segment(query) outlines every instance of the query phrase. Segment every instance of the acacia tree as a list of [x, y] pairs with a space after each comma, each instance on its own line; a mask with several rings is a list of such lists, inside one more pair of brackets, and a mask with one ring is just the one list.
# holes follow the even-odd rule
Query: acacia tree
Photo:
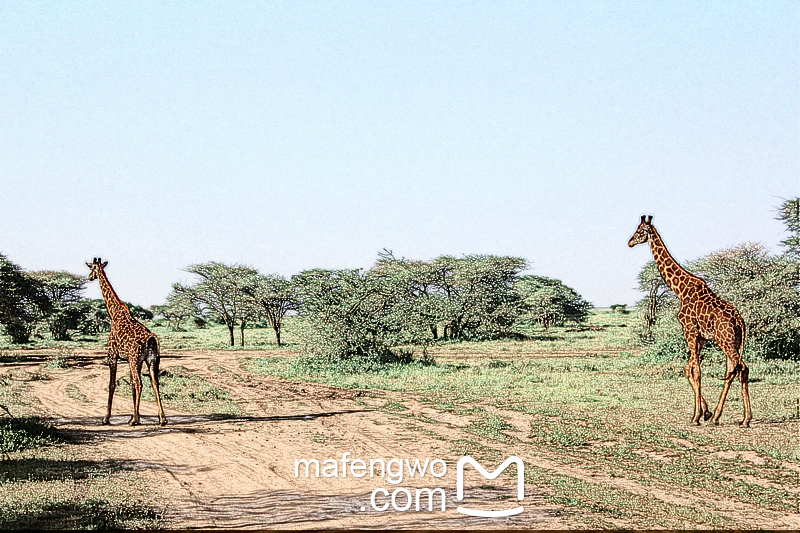
[[48, 306], [47, 321], [51, 335], [56, 340], [70, 340], [69, 331], [78, 329], [81, 317], [84, 310], [80, 303], [85, 286], [88, 281], [86, 277], [63, 271], [35, 271], [27, 274], [38, 283], [42, 293], [48, 300]]
[[426, 262], [395, 258], [390, 251], [382, 254], [371, 272], [386, 280], [386, 285], [396, 301], [392, 311], [396, 321], [403, 324], [404, 341], [416, 343], [443, 338], [448, 339], [477, 338], [496, 338], [509, 334], [518, 313], [518, 299], [513, 289], [513, 285], [520, 271], [528, 266], [524, 259], [514, 257], [486, 255], [470, 255], [459, 258], [444, 255]]
[[373, 272], [357, 270], [330, 270], [315, 269], [302, 272], [292, 277], [292, 284], [296, 287], [299, 306], [299, 315], [307, 340], [306, 349], [310, 354], [332, 360], [358, 359], [364, 361], [380, 362], [392, 356], [390, 347], [397, 339], [398, 332], [402, 329], [402, 324], [394, 319], [393, 306], [397, 304], [386, 278]]
[[258, 272], [253, 268], [237, 264], [227, 265], [217, 262], [189, 265], [185, 270], [199, 277], [199, 281], [193, 285], [186, 286], [179, 283], [173, 284], [173, 293], [175, 298], [186, 298], [196, 306], [200, 313], [213, 315], [228, 327], [230, 346], [235, 346], [234, 328], [239, 322], [241, 335], [241, 344], [244, 345], [244, 331], [246, 324], [256, 316], [257, 311], [254, 307], [250, 294], [255, 288]]
[[796, 263], [787, 256], [772, 255], [761, 243], [746, 243], [735, 247], [712, 253], [690, 264], [691, 269], [706, 280], [711, 288], [721, 297], [736, 305], [747, 326], [747, 342], [751, 350], [763, 357], [800, 359], [800, 274]]
[[796, 260], [800, 259], [800, 197], [796, 197], [785, 201], [778, 210], [778, 219], [784, 222], [790, 235], [788, 238], [780, 243], [787, 248], [787, 253]]
[[22, 268], [11, 261], [4, 255], [0, 253], [0, 324], [14, 343], [25, 343], [29, 341], [36, 323], [49, 313], [49, 301], [43, 290], [41, 283], [24, 272]]
[[514, 285], [514, 289], [519, 299], [520, 315], [520, 322], [530, 321], [538, 323], [548, 331], [551, 326], [562, 325], [568, 321], [579, 323], [585, 321], [592, 306], [589, 302], [585, 301], [576, 291], [559, 280], [535, 275], [520, 276]]
[[424, 342], [429, 339], [435, 341], [439, 337], [437, 324], [443, 320], [442, 303], [437, 282], [439, 275], [437, 267], [430, 262], [395, 258], [391, 251], [384, 250], [372, 270], [373, 275], [384, 280], [388, 291], [392, 293], [394, 300], [393, 311], [395, 322], [403, 324], [404, 341], [412, 343]]
[[162, 316], [173, 331], [182, 331], [182, 323], [192, 317], [199, 317], [201, 313], [187, 292], [178, 293], [173, 292], [168, 295], [164, 305], [157, 305], [151, 306], [151, 311], [155, 314]]
[[98, 299], [84, 299], [78, 305], [80, 309], [80, 317], [78, 323], [78, 329], [81, 333], [89, 335], [96, 335], [100, 333], [110, 331], [111, 327], [111, 321], [104, 298]]
[[269, 275], [258, 274], [255, 278], [253, 286], [246, 289], [246, 293], [250, 296], [262, 315], [266, 317], [275, 333], [277, 345], [281, 347], [281, 327], [282, 321], [288, 311], [297, 310], [298, 304], [293, 285], [283, 277], [277, 274]]
[[442, 256], [432, 260], [435, 294], [431, 299], [434, 307], [438, 312], [444, 325], [444, 337], [449, 339], [472, 338], [496, 338], [508, 334], [518, 313], [517, 295], [512, 288], [519, 273], [528, 267], [527, 261], [521, 258], [506, 256], [482, 255], [470, 255], [460, 258]]

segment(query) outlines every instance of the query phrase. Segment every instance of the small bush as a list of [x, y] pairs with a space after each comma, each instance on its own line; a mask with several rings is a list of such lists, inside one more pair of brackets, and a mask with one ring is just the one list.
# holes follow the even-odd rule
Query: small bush
[[311, 355], [300, 356], [291, 363], [292, 371], [302, 374], [324, 371], [328, 372], [346, 374], [375, 373], [399, 366], [419, 365], [424, 366], [431, 366], [436, 364], [433, 358], [426, 353], [418, 360], [413, 359], [413, 352], [405, 350], [394, 351], [387, 349], [377, 353], [363, 353], [347, 358], [335, 358]]
[[23, 417], [0, 420], [0, 454], [3, 458], [7, 458], [9, 454], [35, 448], [57, 444], [61, 440], [52, 425], [36, 417]]

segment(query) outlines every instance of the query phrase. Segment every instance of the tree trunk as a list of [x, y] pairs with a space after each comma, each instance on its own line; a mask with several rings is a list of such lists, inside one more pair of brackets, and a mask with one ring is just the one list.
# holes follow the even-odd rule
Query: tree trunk
[[233, 346], [235, 345], [234, 329], [234, 325], [231, 323], [227, 323], [226, 321], [226, 326], [228, 327], [230, 339], [230, 345]]
[[241, 346], [244, 346], [245, 342], [244, 341], [244, 331], [246, 326], [246, 322], [243, 320], [241, 323], [240, 330], [240, 334]]
[[280, 331], [280, 327], [274, 324], [272, 326], [275, 333], [277, 345], [280, 347], [281, 345]]

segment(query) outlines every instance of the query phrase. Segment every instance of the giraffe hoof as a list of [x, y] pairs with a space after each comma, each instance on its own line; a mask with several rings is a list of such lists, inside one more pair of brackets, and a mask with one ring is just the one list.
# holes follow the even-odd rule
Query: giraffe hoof
[[129, 422], [130, 427], [131, 426], [135, 426], [139, 424], [139, 421], [132, 418]]
[[110, 425], [110, 421], [108, 417], [106, 417], [102, 420], [101, 425]]
[[160, 426], [163, 426], [167, 425], [167, 420], [165, 418], [160, 420]]

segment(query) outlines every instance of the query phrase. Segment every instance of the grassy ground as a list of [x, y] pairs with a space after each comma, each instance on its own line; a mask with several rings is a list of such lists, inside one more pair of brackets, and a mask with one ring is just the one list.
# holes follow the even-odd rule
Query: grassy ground
[[[784, 461], [798, 461], [798, 387], [800, 383], [800, 365], [794, 362], [749, 361], [754, 424], [748, 431], [738, 427], [743, 404], [736, 382], [731, 389], [720, 426], [691, 427], [691, 390], [683, 374], [684, 362], [645, 360], [631, 337], [634, 316], [597, 311], [583, 327], [535, 331], [529, 340], [444, 343], [426, 349], [435, 364], [392, 365], [375, 372], [346, 374], [297, 358], [300, 341], [293, 333], [290, 319], [283, 333], [284, 347], [278, 351], [271, 328], [246, 329], [244, 346], [230, 347], [224, 325], [178, 332], [151, 324], [167, 353], [209, 349], [241, 351], [242, 371], [358, 389], [406, 392], [429, 409], [469, 417], [465, 438], [450, 442], [453, 452], [492, 461], [506, 449], [596, 473], [599, 477], [624, 483], [595, 483], [533, 464], [525, 471], [530, 483], [545, 488], [549, 501], [609, 517], [633, 520], [642, 527], [679, 527], [683, 520], [712, 527], [736, 528], [739, 524], [714, 508], [690, 503], [692, 494], [717, 494], [732, 502], [788, 513], [798, 513], [797, 472], [786, 468]], [[127, 465], [93, 457], [90, 448], [76, 436], [59, 433], [37, 418], [36, 408], [26, 394], [26, 381], [48, 379], [48, 374], [69, 369], [71, 349], [82, 347], [103, 350], [107, 335], [58, 343], [39, 338], [28, 348], [46, 349], [46, 358], [38, 368], [21, 376], [0, 375], [0, 401], [17, 419], [12, 423], [0, 408], [0, 433], [4, 454], [0, 469], [0, 528], [121, 528], [160, 527], [160, 511], [129, 495], [147, 493], [139, 478]], [[238, 413], [236, 399], [179, 366], [169, 366], [162, 376], [162, 397], [171, 407], [198, 413]], [[379, 407], [426, 436], [438, 437], [438, 426], [411, 408], [411, 401], [392, 400]], [[718, 352], [709, 351], [703, 364], [704, 390], [711, 406], [715, 406], [725, 365]], [[29, 358], [25, 349], [1, 350], [0, 365]], [[687, 501], [668, 501], [649, 494], [677, 490], [687, 494]], [[248, 357], [247, 349], [269, 350], [279, 355], [272, 357]], [[129, 394], [126, 372], [121, 372], [118, 393]], [[64, 391], [76, 401], [82, 401], [79, 389]], [[525, 415], [526, 427], [514, 423], [516, 415]], [[646, 492], [627, 489], [625, 483], [648, 488]], [[144, 386], [145, 400], [152, 395], [149, 383]], [[614, 522], [599, 521], [597, 527], [613, 526]]]
[[[186, 351], [211, 349], [248, 350], [277, 349], [274, 331], [269, 327], [247, 327], [244, 333], [245, 343], [242, 347], [240, 330], [235, 327], [235, 345], [231, 347], [227, 327], [219, 324], [211, 324], [201, 330], [192, 325], [186, 325], [184, 331], [175, 331], [157, 321], [144, 321], [145, 326], [158, 335], [162, 349], [169, 351]], [[95, 348], [104, 351], [108, 338], [108, 332], [102, 332], [96, 336], [73, 334], [71, 341], [55, 341], [44, 331], [41, 336], [34, 336], [29, 343], [22, 345], [12, 343], [10, 338], [0, 334], [0, 353], [23, 353], [28, 351], [45, 349], [57, 351], [67, 351], [79, 348]], [[300, 340], [294, 334], [291, 317], [286, 317], [286, 326], [282, 331], [282, 348], [289, 350], [298, 348]]]
[[[800, 384], [800, 364], [782, 361], [750, 361], [751, 401], [756, 420], [752, 429], [739, 428], [743, 408], [738, 382], [730, 389], [720, 426], [691, 427], [692, 393], [684, 375], [684, 362], [673, 361], [657, 364], [644, 360], [628, 334], [633, 316], [595, 313], [586, 328], [558, 328], [529, 340], [444, 344], [429, 350], [437, 364], [394, 365], [377, 372], [343, 374], [290, 357], [242, 358], [243, 369], [299, 381], [315, 381], [348, 388], [410, 392], [431, 408], [472, 418], [467, 430], [476, 437], [453, 443], [453, 451], [493, 460], [501, 443], [536, 457], [557, 457], [560, 462], [659, 491], [685, 490], [687, 494], [703, 492], [767, 509], [790, 513], [798, 512], [797, 472], [784, 468], [783, 460], [798, 461], [797, 421], [798, 417], [797, 389]], [[686, 502], [669, 504], [652, 496], [555, 473], [533, 466], [527, 473], [538, 486], [546, 486], [551, 501], [622, 518], [638, 517], [651, 527], [677, 527], [668, 517], [725, 528], [738, 527], [736, 522], [722, 518], [722, 514]], [[725, 364], [720, 353], [710, 352], [703, 363], [704, 393], [713, 410], [721, 387]], [[401, 402], [394, 401], [382, 407], [423, 431], [435, 434], [436, 429]], [[532, 416], [530, 427], [522, 431], [509, 422], [516, 412]]]

